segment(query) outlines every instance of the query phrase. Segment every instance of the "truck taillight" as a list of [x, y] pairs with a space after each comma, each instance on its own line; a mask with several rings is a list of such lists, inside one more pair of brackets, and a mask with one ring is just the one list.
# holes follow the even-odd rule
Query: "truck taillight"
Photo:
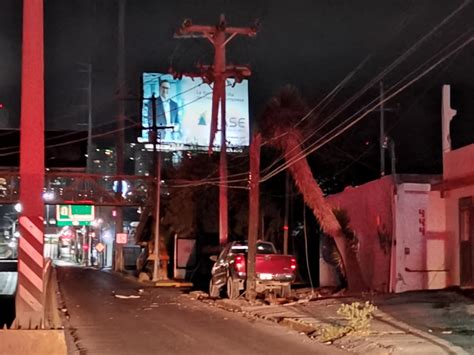
[[237, 271], [242, 271], [245, 267], [245, 261], [243, 257], [241, 256], [236, 256], [235, 261], [235, 267]]
[[290, 266], [291, 270], [295, 270], [296, 268], [296, 260], [295, 258], [291, 258], [290, 261]]

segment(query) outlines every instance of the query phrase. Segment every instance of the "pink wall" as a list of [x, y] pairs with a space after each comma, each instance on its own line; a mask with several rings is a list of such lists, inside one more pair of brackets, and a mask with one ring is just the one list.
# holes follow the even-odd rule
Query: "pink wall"
[[[459, 232], [460, 228], [459, 223], [459, 199], [465, 197], [474, 196], [474, 143], [455, 150], [447, 152], [443, 155], [443, 178], [444, 182], [449, 188], [443, 192], [446, 203], [446, 233], [448, 245], [446, 252], [446, 265], [449, 270], [447, 285], [460, 285], [460, 237]], [[454, 182], [453, 186], [448, 185]]]
[[460, 178], [472, 175], [474, 172], [474, 144], [472, 144], [459, 149], [457, 149], [444, 154], [443, 157], [443, 176], [444, 180], [450, 180], [456, 178]]
[[[392, 200], [394, 184], [391, 177], [388, 176], [355, 188], [351, 187], [347, 188], [342, 192], [328, 197], [328, 201], [332, 206], [342, 208], [347, 211], [351, 221], [351, 226], [357, 235], [360, 243], [359, 250], [359, 262], [363, 271], [365, 279], [370, 288], [374, 290], [388, 292], [390, 265], [390, 250], [389, 241], [392, 236]], [[385, 237], [385, 244], [382, 242]]]

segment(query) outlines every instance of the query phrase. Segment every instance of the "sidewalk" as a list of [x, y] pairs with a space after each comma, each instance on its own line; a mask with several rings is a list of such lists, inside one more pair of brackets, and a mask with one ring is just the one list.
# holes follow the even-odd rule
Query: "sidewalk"
[[[423, 324], [440, 324], [453, 321], [450, 313], [445, 311], [432, 314], [429, 311], [436, 302], [448, 299], [455, 304], [452, 308], [458, 315], [457, 320], [471, 317], [469, 305], [471, 301], [464, 297], [451, 292], [431, 293], [429, 300], [424, 293], [421, 294], [384, 295], [371, 297], [371, 301], [378, 307], [371, 322], [370, 334], [364, 336], [348, 335], [336, 340], [332, 344], [339, 348], [359, 354], [471, 354], [469, 347], [469, 336], [463, 341], [459, 342], [464, 348], [438, 336], [442, 332], [438, 329], [424, 328], [405, 323], [412, 318], [422, 324], [428, 319], [432, 321]], [[320, 337], [321, 331], [331, 325], [344, 325], [344, 318], [338, 315], [337, 311], [343, 303], [349, 304], [353, 302], [363, 303], [368, 299], [360, 297], [328, 298], [324, 299], [302, 300], [281, 305], [267, 305], [261, 304], [251, 305], [243, 299], [235, 300], [224, 299], [213, 301], [196, 293], [191, 296], [233, 312], [240, 312], [251, 318], [263, 318], [291, 328], [306, 334], [316, 340]], [[462, 317], [458, 314], [465, 304], [468, 308]], [[410, 313], [415, 310], [420, 309], [420, 301], [425, 305], [421, 311], [424, 316], [419, 312]], [[452, 335], [449, 330], [445, 332], [445, 336]]]

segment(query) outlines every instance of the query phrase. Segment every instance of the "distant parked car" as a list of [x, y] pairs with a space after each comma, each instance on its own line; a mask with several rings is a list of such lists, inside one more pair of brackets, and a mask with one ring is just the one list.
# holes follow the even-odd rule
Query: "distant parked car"
[[16, 239], [12, 239], [8, 240], [2, 241], [0, 243], [0, 259], [17, 259], [18, 257], [18, 243]]
[[[247, 253], [248, 250], [247, 241], [241, 242], [232, 242], [226, 245], [220, 255], [211, 257], [215, 263], [211, 271], [211, 278], [209, 288], [209, 293], [211, 297], [215, 298], [220, 296], [221, 292], [225, 290], [228, 297], [231, 299], [237, 298], [246, 287], [246, 276]], [[257, 244], [256, 267], [255, 265], [257, 282], [256, 287], [256, 292], [261, 293], [267, 291], [272, 291], [283, 297], [288, 297], [291, 293], [291, 283], [294, 282], [296, 273], [296, 259], [292, 256], [278, 254], [273, 244], [269, 242], [259, 241]]]

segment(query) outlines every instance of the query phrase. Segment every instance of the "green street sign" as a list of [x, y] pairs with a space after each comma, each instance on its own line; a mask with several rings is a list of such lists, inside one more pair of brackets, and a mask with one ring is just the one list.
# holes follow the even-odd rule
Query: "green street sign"
[[56, 210], [56, 214], [57, 226], [86, 226], [90, 225], [95, 218], [95, 211], [94, 206], [90, 205], [57, 205]]

